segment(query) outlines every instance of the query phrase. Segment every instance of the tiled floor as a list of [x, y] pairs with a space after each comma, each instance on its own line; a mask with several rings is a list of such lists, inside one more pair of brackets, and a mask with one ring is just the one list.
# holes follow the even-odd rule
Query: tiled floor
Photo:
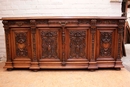
[[122, 68], [120, 71], [112, 70], [96, 70], [95, 72], [91, 72], [86, 70], [42, 70], [37, 72], [33, 72], [29, 70], [21, 70], [7, 71], [2, 68], [4, 65], [4, 63], [0, 63], [0, 87], [130, 87], [130, 72], [128, 71], [129, 69], [130, 70], [130, 45], [126, 45], [127, 55], [127, 57], [123, 57], [122, 60], [125, 67], [126, 68]]

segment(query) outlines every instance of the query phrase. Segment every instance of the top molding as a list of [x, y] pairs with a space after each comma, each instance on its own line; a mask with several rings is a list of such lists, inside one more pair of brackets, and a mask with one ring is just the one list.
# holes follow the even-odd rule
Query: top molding
[[114, 16], [36, 16], [32, 17], [2, 17], [2, 20], [22, 20], [35, 19], [126, 19], [126, 17]]

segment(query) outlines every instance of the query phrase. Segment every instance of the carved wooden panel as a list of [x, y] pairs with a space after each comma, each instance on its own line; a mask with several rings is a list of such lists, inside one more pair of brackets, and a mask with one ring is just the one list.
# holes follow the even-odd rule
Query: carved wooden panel
[[59, 54], [58, 53], [59, 50], [58, 43], [59, 45], [58, 41], [59, 39], [58, 38], [59, 32], [56, 30], [49, 30], [51, 31], [47, 30], [49, 31], [45, 30], [41, 30], [40, 32], [41, 44], [41, 59], [58, 59], [59, 58]]
[[56, 52], [57, 48], [57, 32], [54, 31], [50, 32], [46, 32], [42, 31], [41, 33], [42, 43], [42, 58], [57, 58], [57, 50]]
[[13, 41], [12, 40], [13, 43], [12, 44], [14, 48], [12, 49], [12, 53], [13, 51], [15, 55], [12, 55], [16, 58], [29, 58], [30, 56], [31, 49], [30, 46], [30, 32], [28, 30], [24, 30], [24, 28], [20, 28], [19, 31], [14, 28], [12, 28], [12, 37], [11, 37]]
[[16, 56], [19, 57], [24, 57], [28, 56], [27, 42], [27, 33], [25, 32], [18, 32], [16, 33], [15, 34], [15, 40], [16, 44], [15, 42], [16, 46]]
[[66, 58], [71, 59], [86, 59], [86, 55], [87, 41], [86, 42], [87, 38], [86, 35], [87, 37], [87, 31], [85, 30], [68, 30], [68, 32], [69, 38], [66, 38], [66, 41], [68, 41], [68, 57]]
[[100, 56], [103, 57], [110, 57], [112, 52], [112, 32], [100, 32]]
[[[97, 33], [97, 37], [98, 35], [97, 40], [97, 50], [98, 48], [97, 53], [97, 59], [100, 60], [106, 60], [104, 59], [109, 60], [113, 60], [115, 56], [114, 55], [115, 49], [113, 48], [117, 47], [115, 45], [115, 38], [114, 34], [115, 36], [115, 32], [114, 28], [110, 29], [104, 28], [103, 27], [100, 31], [100, 28], [98, 32]], [[106, 29], [106, 31], [102, 30], [103, 29]]]

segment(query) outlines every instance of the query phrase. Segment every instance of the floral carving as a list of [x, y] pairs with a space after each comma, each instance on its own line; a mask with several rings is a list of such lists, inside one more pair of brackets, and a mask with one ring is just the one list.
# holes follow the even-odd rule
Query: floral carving
[[41, 31], [42, 47], [42, 58], [57, 58], [57, 31], [49, 31], [51, 32], [47, 31]]
[[86, 40], [85, 42], [86, 35], [86, 31], [70, 31], [70, 53], [69, 57], [72, 58], [85, 58], [85, 54], [86, 42], [85, 44]]
[[21, 33], [23, 32], [19, 33], [15, 33], [16, 47], [16, 55], [19, 57], [23, 57], [28, 56], [28, 51], [26, 46], [27, 42], [27, 33]]

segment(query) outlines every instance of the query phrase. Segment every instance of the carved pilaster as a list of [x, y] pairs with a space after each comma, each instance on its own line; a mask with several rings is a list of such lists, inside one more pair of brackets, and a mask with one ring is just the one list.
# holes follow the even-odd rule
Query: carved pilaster
[[123, 36], [122, 35], [123, 33], [125, 20], [119, 20], [118, 29], [118, 55], [117, 60], [120, 60], [121, 58], [121, 52], [122, 42], [122, 38]]
[[8, 23], [8, 21], [3, 21], [2, 24], [3, 22], [4, 26], [3, 25], [5, 32], [6, 45], [7, 57], [7, 62], [11, 62], [11, 57], [10, 59], [11, 56], [10, 55], [9, 42], [9, 35], [10, 31]]
[[34, 20], [30, 20], [31, 29], [32, 39], [32, 55], [33, 53], [32, 57], [32, 61], [30, 69], [39, 69], [38, 65], [38, 61], [36, 57], [36, 21]]
[[95, 36], [96, 28], [96, 24], [97, 20], [91, 20], [91, 28], [92, 40], [91, 38], [92, 42], [92, 56], [90, 57], [92, 57], [90, 61], [95, 61], [94, 58], [94, 52], [95, 54], [94, 49]]
[[118, 54], [116, 60], [115, 68], [119, 68], [123, 67], [121, 60], [121, 55], [122, 57], [121, 53], [123, 52], [121, 52], [122, 48], [120, 47], [122, 47], [122, 43], [123, 39], [122, 40], [123, 36], [122, 36], [124, 28], [125, 20], [119, 20], [118, 27]]
[[13, 69], [11, 56], [10, 53], [11, 55], [9, 43], [10, 33], [9, 25], [8, 21], [2, 21], [3, 25], [4, 24], [3, 28], [4, 26], [5, 33], [6, 45], [7, 57], [7, 61], [4, 68], [11, 69], [12, 67]]
[[92, 69], [91, 70], [99, 68], [97, 66], [97, 62], [95, 60], [95, 45], [94, 47], [95, 43], [95, 39], [96, 27], [97, 20], [93, 19], [91, 21], [91, 27], [90, 31], [92, 36], [91, 37], [91, 43], [92, 43], [91, 47], [91, 51], [92, 55], [91, 53], [91, 59], [90, 60], [88, 69]]
[[63, 21], [58, 23], [62, 26], [62, 66], [65, 66], [66, 65], [65, 60], [65, 27], [67, 23], [66, 20], [64, 23]]

